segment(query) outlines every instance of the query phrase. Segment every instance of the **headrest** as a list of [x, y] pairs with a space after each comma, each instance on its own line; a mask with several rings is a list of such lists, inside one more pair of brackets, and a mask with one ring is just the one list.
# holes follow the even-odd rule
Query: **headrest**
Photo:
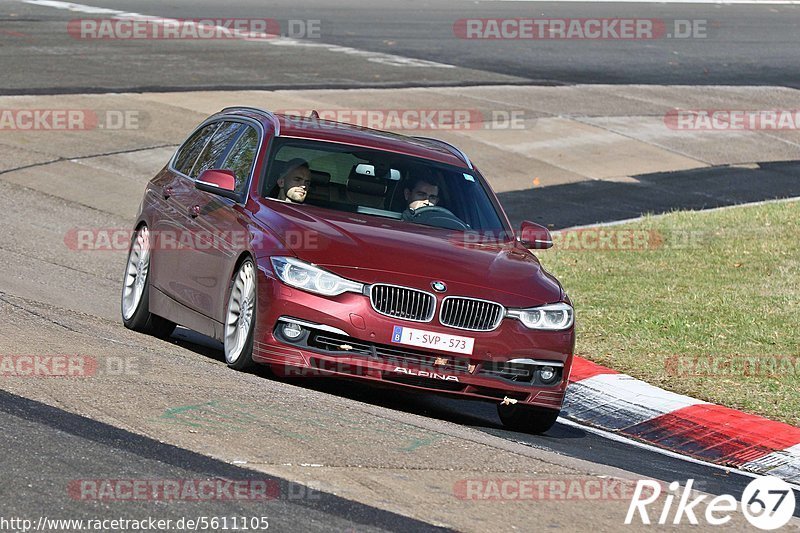
[[350, 172], [347, 184], [347, 191], [375, 196], [385, 196], [387, 185], [387, 181], [384, 179], [357, 173], [357, 169], [360, 165], [354, 165]]
[[387, 189], [386, 180], [369, 177], [355, 177], [351, 175], [347, 183], [347, 191], [376, 196], [384, 196]]
[[279, 177], [283, 175], [286, 168], [287, 163], [289, 163], [285, 161], [275, 160], [273, 162], [273, 168], [272, 172], [274, 176]]
[[319, 171], [311, 170], [311, 176], [312, 186], [325, 186], [329, 185], [331, 177], [330, 173]]

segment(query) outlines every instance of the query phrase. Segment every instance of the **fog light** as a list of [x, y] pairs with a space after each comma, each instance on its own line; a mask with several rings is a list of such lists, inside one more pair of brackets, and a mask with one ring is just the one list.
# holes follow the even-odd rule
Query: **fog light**
[[557, 375], [555, 368], [551, 366], [545, 366], [540, 368], [538, 372], [540, 378], [542, 382], [547, 383], [551, 382], [556, 379]]
[[303, 333], [303, 329], [300, 325], [291, 322], [287, 322], [282, 325], [282, 334], [288, 339], [293, 340], [298, 338]]

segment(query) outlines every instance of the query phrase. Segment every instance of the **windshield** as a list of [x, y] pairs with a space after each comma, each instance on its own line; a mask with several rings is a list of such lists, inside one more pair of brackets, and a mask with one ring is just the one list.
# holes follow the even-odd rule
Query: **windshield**
[[269, 173], [265, 182], [265, 196], [304, 205], [312, 205], [337, 210], [402, 220], [409, 223], [450, 229], [502, 235], [506, 233], [501, 219], [477, 175], [459, 168], [398, 154], [329, 143], [294, 139], [277, 139], [270, 158]]

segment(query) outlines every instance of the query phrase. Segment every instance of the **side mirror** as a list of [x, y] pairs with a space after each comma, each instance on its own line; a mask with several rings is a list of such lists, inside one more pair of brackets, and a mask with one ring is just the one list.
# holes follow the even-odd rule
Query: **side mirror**
[[551, 234], [547, 228], [538, 224], [528, 221], [522, 221], [521, 226], [519, 240], [521, 244], [527, 248], [536, 249], [547, 249], [553, 246]]
[[239, 201], [239, 195], [235, 190], [235, 173], [230, 170], [208, 169], [201, 173], [194, 183], [196, 189], [215, 194], [235, 200]]

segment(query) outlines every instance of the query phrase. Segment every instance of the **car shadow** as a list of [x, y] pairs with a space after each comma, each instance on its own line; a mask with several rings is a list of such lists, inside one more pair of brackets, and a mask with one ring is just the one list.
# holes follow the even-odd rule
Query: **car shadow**
[[521, 220], [529, 220], [556, 229], [629, 219], [649, 213], [656, 214], [679, 210], [699, 210], [767, 200], [800, 196], [800, 161], [786, 161], [754, 164], [747, 166], [729, 166], [637, 175], [632, 182], [616, 182], [596, 180], [500, 193], [499, 198], [514, 227], [519, 227]]
[[[317, 377], [281, 377], [274, 375], [266, 365], [257, 365], [250, 372], [261, 377], [317, 391], [396, 410], [423, 415], [459, 424], [475, 426], [501, 428], [501, 424], [492, 405], [484, 405], [480, 402], [448, 399], [436, 394], [393, 388], [387, 385], [375, 385], [345, 378]], [[225, 362], [222, 344], [214, 339], [183, 327], [178, 326], [169, 341], [183, 348], [217, 361]], [[460, 406], [446, 404], [454, 401], [464, 404]], [[489, 407], [484, 410], [475, 410], [476, 406]], [[387, 394], [387, 390], [391, 390], [391, 394]]]
[[[344, 378], [281, 379], [272, 377], [281, 381], [305, 388], [399, 411], [480, 429], [494, 435], [528, 443], [531, 439], [552, 438], [562, 439], [569, 438], [582, 438], [586, 432], [574, 427], [558, 424], [543, 435], [530, 435], [505, 429], [499, 419], [496, 409], [497, 402], [461, 399], [424, 391], [401, 389], [382, 384], [361, 382]], [[269, 372], [265, 372], [265, 377], [269, 376]]]
[[424, 391], [402, 389], [378, 383], [367, 383], [345, 378], [324, 377], [310, 378], [294, 378], [290, 379], [273, 377], [274, 379], [297, 386], [391, 409], [451, 422], [456, 424], [491, 428], [502, 428], [493, 406], [482, 402], [450, 399], [438, 394]]
[[[558, 439], [581, 438], [586, 434], [578, 428], [557, 424], [543, 436], [529, 435], [505, 430], [496, 412], [496, 402], [460, 399], [425, 391], [404, 389], [373, 382], [369, 383], [343, 377], [278, 377], [265, 365], [257, 365], [249, 372], [262, 378], [394, 410], [480, 429], [494, 435], [521, 441], [546, 437]], [[197, 332], [178, 326], [169, 341], [183, 348], [219, 362], [225, 362], [221, 343]]]
[[207, 357], [225, 363], [223, 343], [182, 326], [177, 326], [169, 341], [181, 347]]

